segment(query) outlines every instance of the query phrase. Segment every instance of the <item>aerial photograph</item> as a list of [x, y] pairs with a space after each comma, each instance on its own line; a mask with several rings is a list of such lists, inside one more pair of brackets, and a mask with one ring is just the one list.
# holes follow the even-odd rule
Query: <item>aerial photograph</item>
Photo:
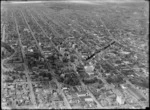
[[149, 108], [149, 4], [148, 0], [39, 0], [2, 0], [1, 3], [1, 110], [14, 109], [95, 109], [144, 109]]

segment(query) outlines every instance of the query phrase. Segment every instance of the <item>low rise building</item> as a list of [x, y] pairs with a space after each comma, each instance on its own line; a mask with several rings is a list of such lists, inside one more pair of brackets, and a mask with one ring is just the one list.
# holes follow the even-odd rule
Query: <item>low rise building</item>
[[93, 102], [93, 100], [90, 96], [89, 98], [85, 98], [85, 101], [88, 102]]
[[61, 88], [64, 90], [68, 90], [68, 88], [66, 87]]
[[85, 91], [80, 91], [82, 92], [78, 92], [77, 95], [79, 97], [86, 96], [90, 95]]
[[116, 98], [116, 101], [119, 102], [117, 103], [121, 105], [124, 104], [125, 100], [122, 98], [123, 97], [118, 95]]
[[86, 72], [89, 73], [93, 73], [94, 69], [94, 66], [93, 65], [89, 65], [84, 67]]

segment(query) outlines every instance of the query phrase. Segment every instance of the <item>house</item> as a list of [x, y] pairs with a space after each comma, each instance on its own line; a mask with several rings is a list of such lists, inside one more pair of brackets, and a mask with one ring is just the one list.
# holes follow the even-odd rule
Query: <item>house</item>
[[82, 91], [77, 93], [78, 97], [87, 96], [90, 94], [85, 91]]
[[83, 96], [81, 97], [80, 98], [81, 102], [84, 102], [89, 103], [94, 101], [91, 96]]
[[76, 87], [79, 92], [84, 91], [85, 91], [85, 88], [81, 86], [76, 86]]
[[84, 99], [86, 100], [84, 101], [89, 102], [93, 102], [93, 99], [90, 97]]
[[94, 72], [88, 72], [88, 74], [89, 76], [94, 75]]
[[71, 95], [68, 95], [66, 96], [68, 100], [71, 100], [72, 99]]
[[74, 109], [81, 109], [82, 107], [81, 103], [75, 103], [71, 104], [73, 106], [70, 106]]
[[71, 94], [72, 98], [77, 98], [78, 97], [76, 93], [72, 93], [74, 94]]
[[72, 88], [77, 92], [78, 92], [78, 89], [75, 87]]
[[74, 92], [70, 92], [66, 93], [68, 99], [77, 98], [77, 94]]
[[61, 88], [64, 90], [68, 90], [68, 88], [66, 87]]
[[76, 104], [80, 102], [78, 98], [72, 98], [74, 99], [69, 99], [68, 102], [74, 104]]
[[127, 89], [126, 85], [121, 84], [121, 88], [123, 89]]

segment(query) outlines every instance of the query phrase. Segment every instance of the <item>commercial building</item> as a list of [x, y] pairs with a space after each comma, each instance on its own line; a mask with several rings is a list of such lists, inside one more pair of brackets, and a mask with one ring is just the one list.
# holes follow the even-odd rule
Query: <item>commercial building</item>
[[89, 75], [93, 75], [94, 74], [93, 70], [94, 72], [94, 67], [91, 63], [90, 65], [84, 67], [87, 74], [88, 72]]
[[124, 101], [126, 101], [122, 98], [123, 97], [118, 95], [116, 98], [116, 100], [120, 105], [124, 104]]

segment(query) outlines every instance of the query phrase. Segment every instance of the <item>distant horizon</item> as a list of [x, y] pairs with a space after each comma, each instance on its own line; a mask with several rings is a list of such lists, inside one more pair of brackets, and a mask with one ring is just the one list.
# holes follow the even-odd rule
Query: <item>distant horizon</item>
[[107, 3], [124, 3], [137, 2], [137, 3], [142, 2], [146, 2], [146, 0], [1, 0], [2, 4], [7, 2], [15, 4], [22, 4], [31, 3], [35, 3], [50, 2], [55, 2], [59, 3], [57, 2], [66, 3], [70, 3], [85, 4], [92, 4]]
[[140, 2], [149, 1], [147, 0], [0, 0], [2, 1], [6, 1], [10, 2], [9, 1], [14, 2], [18, 1], [17, 2], [21, 1], [19, 2], [25, 1], [29, 1], [27, 2], [32, 1], [42, 1], [40, 2], [45, 1], [64, 1], [77, 2]]

